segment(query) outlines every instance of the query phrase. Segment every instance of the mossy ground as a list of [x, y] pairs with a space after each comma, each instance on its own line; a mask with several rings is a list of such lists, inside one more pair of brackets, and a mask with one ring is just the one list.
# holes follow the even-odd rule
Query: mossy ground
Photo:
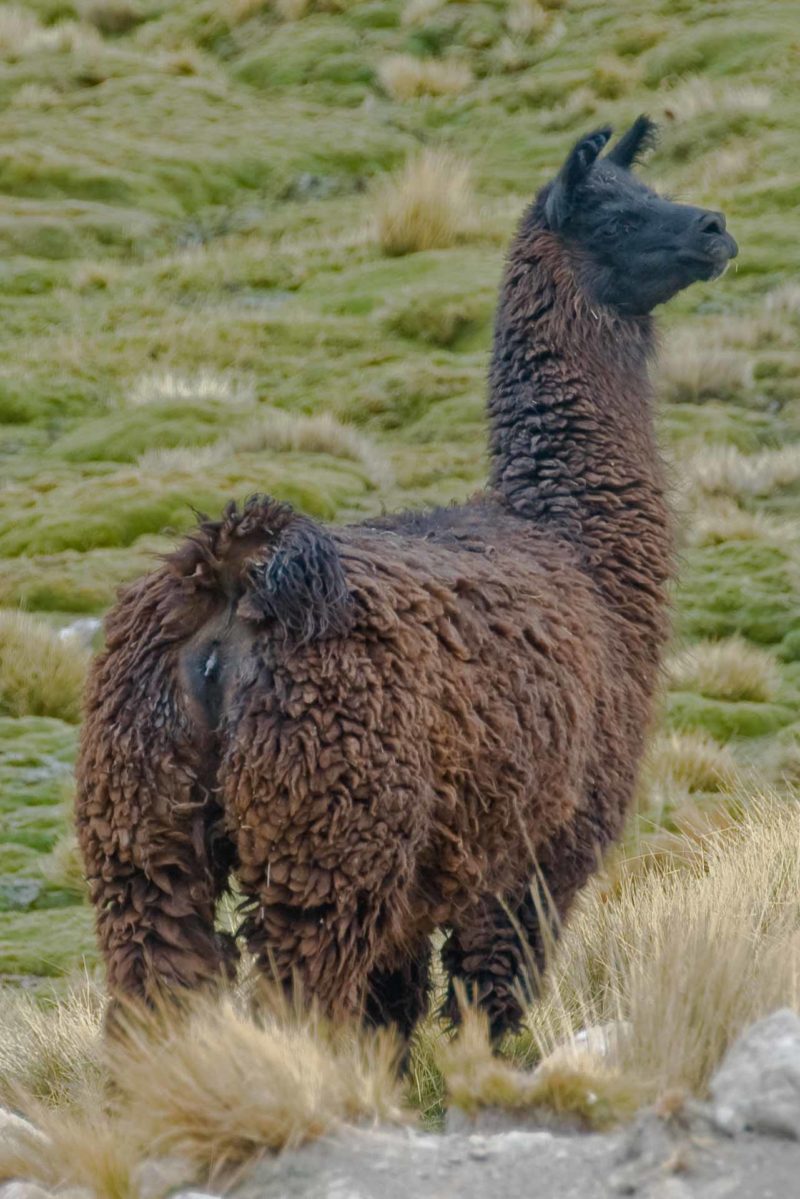
[[[505, 243], [523, 206], [580, 131], [608, 121], [620, 126], [644, 109], [663, 121], [662, 148], [647, 175], [674, 194], [724, 210], [742, 248], [735, 274], [683, 294], [667, 313], [665, 340], [678, 348], [664, 376], [660, 421], [688, 532], [676, 602], [678, 644], [742, 635], [774, 658], [780, 686], [767, 702], [675, 690], [665, 702], [665, 727], [684, 736], [703, 732], [730, 749], [734, 762], [788, 785], [800, 775], [800, 541], [795, 534], [799, 483], [732, 498], [724, 519], [682, 479], [683, 464], [718, 443], [748, 454], [800, 441], [800, 295], [790, 287], [800, 268], [800, 241], [793, 219], [800, 196], [800, 109], [794, 88], [798, 51], [793, 0], [771, 0], [757, 9], [742, 0], [662, 0], [635, 13], [621, 0], [547, 4], [528, 27], [513, 19], [504, 0], [405, 6], [401, 0], [315, 0], [294, 20], [287, 6], [203, 0], [88, 6], [64, 0], [35, 0], [0, 16], [0, 607], [29, 609], [54, 627], [107, 608], [119, 583], [140, 573], [198, 508], [216, 512], [227, 499], [266, 489], [325, 519], [349, 519], [390, 507], [462, 499], [480, 484], [485, 470], [482, 404], [494, 296]], [[89, 914], [63, 864], [76, 725], [34, 714], [0, 718], [0, 975], [59, 975], [95, 959]], [[474, 227], [453, 247], [387, 258], [374, 235], [375, 188], [422, 143], [451, 151], [470, 162], [479, 207]], [[329, 447], [297, 448], [284, 435], [250, 450], [242, 431], [276, 408], [292, 416], [325, 412], [358, 428], [387, 468], [377, 472], [334, 437]], [[392, 100], [379, 82], [381, 62], [400, 53], [461, 63], [465, 85], [459, 94]], [[642, 795], [642, 828], [666, 813], [720, 800], [675, 769], [682, 790], [666, 804]]]

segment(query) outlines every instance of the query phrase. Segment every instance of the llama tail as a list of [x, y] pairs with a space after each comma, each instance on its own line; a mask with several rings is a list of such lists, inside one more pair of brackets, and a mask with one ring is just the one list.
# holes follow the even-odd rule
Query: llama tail
[[234, 502], [228, 505], [220, 522], [200, 517], [199, 528], [169, 560], [198, 586], [222, 591], [236, 603], [236, 614], [245, 620], [275, 624], [293, 643], [300, 644], [346, 635], [353, 626], [353, 601], [335, 540], [324, 528], [311, 519], [297, 514], [289, 505], [258, 494], [249, 498], [240, 510]]

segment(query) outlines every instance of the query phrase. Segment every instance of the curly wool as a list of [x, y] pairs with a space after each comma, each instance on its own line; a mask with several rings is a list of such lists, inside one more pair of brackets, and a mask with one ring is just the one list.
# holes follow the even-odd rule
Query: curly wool
[[522, 1013], [520, 984], [531, 961], [541, 970], [548, 936], [540, 894], [547, 892], [556, 924], [616, 836], [631, 802], [667, 626], [665, 593], [671, 570], [671, 533], [652, 430], [646, 369], [650, 324], [640, 319], [597, 322], [556, 239], [524, 221], [507, 266], [495, 338], [491, 396], [493, 488], [466, 505], [327, 531], [265, 496], [201, 525], [162, 566], [124, 592], [107, 621], [107, 645], [91, 672], [78, 772], [78, 829], [113, 994], [152, 999], [159, 991], [208, 983], [232, 968], [233, 945], [214, 931], [213, 910], [233, 871], [246, 902], [242, 934], [264, 971], [304, 993], [335, 1018], [362, 1012], [375, 1023], [393, 1021], [407, 1036], [427, 1007], [431, 931], [444, 928], [449, 1014], [458, 1019], [457, 982], [484, 1007], [495, 1037], [518, 1025]]

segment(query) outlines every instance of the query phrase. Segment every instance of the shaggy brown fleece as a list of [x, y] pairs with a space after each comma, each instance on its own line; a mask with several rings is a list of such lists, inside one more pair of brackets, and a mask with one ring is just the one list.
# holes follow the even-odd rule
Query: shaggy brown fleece
[[431, 931], [446, 929], [443, 962], [451, 981], [449, 1012], [458, 1018], [455, 979], [485, 1008], [495, 1037], [519, 1024], [526, 957], [543, 964], [539, 891], [549, 890], [560, 919], [620, 828], [632, 797], [667, 627], [666, 590], [672, 567], [671, 532], [654, 438], [647, 367], [652, 337], [649, 317], [597, 312], [581, 287], [578, 253], [542, 225], [534, 210], [523, 223], [510, 255], [498, 313], [491, 381], [492, 489], [465, 506], [326, 531], [272, 499], [257, 497], [200, 526], [160, 568], [125, 591], [107, 620], [107, 644], [91, 675], [78, 773], [78, 829], [113, 994], [153, 998], [160, 989], [197, 986], [230, 968], [234, 946], [214, 931], [214, 906], [233, 870], [246, 899], [242, 931], [264, 970], [288, 986], [295, 983], [335, 1018], [362, 1011], [374, 1022], [393, 1021], [408, 1034], [426, 1007]]

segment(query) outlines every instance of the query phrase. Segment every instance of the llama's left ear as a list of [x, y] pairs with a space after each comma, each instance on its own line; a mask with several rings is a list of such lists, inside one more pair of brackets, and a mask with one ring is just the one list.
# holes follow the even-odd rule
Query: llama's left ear
[[611, 137], [611, 128], [606, 126], [580, 139], [572, 149], [550, 189], [545, 202], [545, 216], [549, 228], [555, 231], [561, 227], [572, 212], [580, 186], [585, 180], [598, 157]]
[[651, 148], [655, 143], [657, 136], [657, 127], [646, 115], [640, 115], [629, 129], [620, 139], [607, 155], [607, 160], [627, 169], [637, 162], [647, 149]]

